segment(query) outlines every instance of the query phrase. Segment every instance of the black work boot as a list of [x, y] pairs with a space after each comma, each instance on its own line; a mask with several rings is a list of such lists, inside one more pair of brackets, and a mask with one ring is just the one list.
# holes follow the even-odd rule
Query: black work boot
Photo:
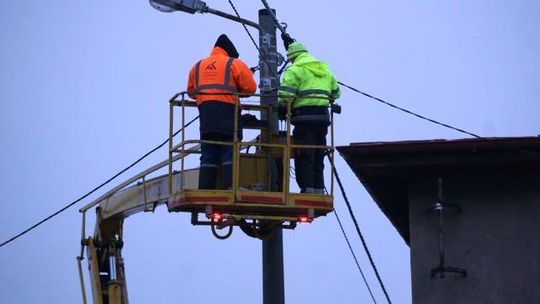
[[217, 167], [200, 167], [199, 174], [199, 189], [215, 189], [216, 187], [217, 173]]
[[221, 171], [222, 189], [228, 190], [227, 189], [232, 189], [232, 181], [233, 175], [232, 173], [233, 169], [232, 164], [228, 165], [224, 165], [221, 167]]

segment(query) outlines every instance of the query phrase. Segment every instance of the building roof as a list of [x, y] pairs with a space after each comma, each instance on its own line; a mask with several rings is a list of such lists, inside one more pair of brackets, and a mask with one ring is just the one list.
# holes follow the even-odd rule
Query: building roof
[[540, 169], [540, 136], [534, 137], [494, 138], [445, 140], [428, 140], [385, 142], [352, 143], [347, 146], [341, 146], [337, 148], [366, 189], [383, 212], [389, 219], [403, 238], [405, 242], [409, 244], [409, 211], [408, 183], [413, 179], [422, 176], [436, 176], [450, 172], [455, 173], [460, 172], [471, 173], [480, 171], [508, 169]]

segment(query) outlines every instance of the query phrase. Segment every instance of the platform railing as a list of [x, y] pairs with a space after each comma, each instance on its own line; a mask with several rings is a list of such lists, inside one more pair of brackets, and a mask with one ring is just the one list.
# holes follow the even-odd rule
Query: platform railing
[[[186, 146], [205, 143], [210, 144], [227, 145], [233, 147], [233, 163], [232, 194], [235, 202], [239, 188], [239, 180], [241, 152], [245, 147], [252, 146], [262, 148], [273, 148], [282, 149], [283, 153], [282, 162], [283, 167], [281, 189], [281, 195], [285, 203], [288, 203], [288, 197], [290, 190], [290, 166], [291, 154], [293, 149], [321, 149], [326, 150], [330, 157], [332, 167], [334, 164], [334, 116], [332, 111], [330, 111], [330, 145], [323, 146], [319, 145], [301, 145], [292, 143], [291, 130], [291, 102], [287, 102], [286, 115], [285, 143], [241, 142], [238, 138], [238, 133], [239, 123], [237, 114], [240, 106], [246, 110], [263, 111], [267, 111], [269, 117], [272, 112], [278, 109], [273, 106], [246, 104], [235, 103], [234, 134], [232, 142], [205, 140], [186, 140], [185, 127], [186, 108], [197, 107], [196, 102], [189, 100], [185, 100], [186, 92], [174, 95], [170, 100], [169, 143], [169, 195], [173, 195], [173, 165], [175, 153], [180, 153], [180, 168], [181, 180], [183, 180], [183, 173], [185, 170], [185, 162], [184, 157], [188, 148], [191, 152], [193, 149]], [[181, 139], [180, 143], [175, 145], [173, 141], [174, 113], [174, 107], [181, 107]], [[330, 178], [330, 190], [327, 194], [333, 196], [334, 186], [334, 177], [331, 173]], [[183, 184], [180, 184], [180, 191], [184, 190]], [[181, 95], [181, 100], [176, 99]]]

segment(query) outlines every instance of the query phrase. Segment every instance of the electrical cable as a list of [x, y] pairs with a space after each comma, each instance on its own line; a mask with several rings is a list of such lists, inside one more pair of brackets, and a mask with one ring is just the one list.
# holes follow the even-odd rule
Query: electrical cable
[[[1, 247], [13, 241], [34, 229], [59, 214], [66, 210], [87, 197], [107, 184], [125, 172], [133, 167], [148, 156], [154, 152], [162, 147], [170, 141], [168, 137], [164, 142], [145, 154], [137, 160], [104, 182], [76, 200], [67, 205], [61, 209], [52, 214], [30, 227], [13, 237], [8, 240], [3, 242], [0, 246]], [[199, 118], [199, 115], [189, 122], [182, 128], [177, 131], [173, 134], [173, 137], [190, 125]]]
[[472, 133], [462, 129], [458, 128], [452, 126], [429, 118], [398, 106], [379, 98], [359, 90], [342, 82], [338, 81], [338, 85], [339, 84], [350, 89], [351, 90], [361, 94], [367, 97], [375, 100], [391, 107], [399, 110], [419, 118], [441, 126], [463, 133], [476, 138], [482, 139], [483, 137], [479, 135]]
[[261, 50], [253, 37], [250, 32], [242, 18], [236, 8], [232, 1], [233, 0], [228, 0], [229, 3], [236, 15], [240, 20], [246, 32], [250, 38], [253, 44], [256, 48], [261, 58], [265, 63], [266, 64], [268, 69], [271, 73], [273, 77], [275, 77], [279, 82], [279, 79], [275, 72], [270, 68], [270, 65], [267, 60], [265, 55]]
[[340, 227], [342, 233], [348, 246], [351, 253], [358, 269], [367, 288], [372, 299], [375, 304], [377, 304], [371, 289], [363, 272], [359, 264], [358, 260], [346, 233], [343, 226], [341, 221], [335, 209], [335, 207], [333, 212], [337, 220]]
[[347, 196], [340, 178], [335, 167], [336, 166], [332, 166], [332, 170], [334, 175], [335, 176], [341, 191], [343, 197], [346, 203], [348, 210], [353, 221], [358, 234], [361, 240], [364, 249], [366, 253], [379, 283], [389, 304], [392, 303], [379, 273], [372, 257], [365, 239], [360, 229], [350, 203]]
[[[443, 123], [416, 113], [393, 104], [382, 99], [371, 95], [355, 88], [344, 83], [338, 81], [339, 84], [365, 96], [369, 98], [373, 99], [386, 105], [416, 117], [427, 121], [447, 128], [482, 140], [489, 141], [489, 139], [471, 132]], [[519, 148], [512, 147], [506, 144], [501, 144], [505, 149], [522, 153], [526, 154], [530, 156], [534, 156], [538, 157], [540, 154], [534, 151], [527, 150]]]
[[282, 34], [286, 34], [286, 32], [282, 25], [281, 25], [277, 19], [276, 15], [274, 13], [271, 9], [269, 5], [266, 0], [261, 0], [266, 9], [271, 16], [276, 26], [280, 31]]
[[283, 65], [278, 72], [278, 75], [281, 77], [282, 74], [287, 67], [287, 66], [290, 61], [288, 58], [284, 63]]

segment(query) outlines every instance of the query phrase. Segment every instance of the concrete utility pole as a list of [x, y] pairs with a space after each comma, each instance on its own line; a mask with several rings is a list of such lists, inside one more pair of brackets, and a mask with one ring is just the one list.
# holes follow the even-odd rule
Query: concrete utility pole
[[[270, 106], [278, 106], [277, 90], [271, 91], [279, 86], [279, 79], [277, 79], [278, 56], [276, 44], [276, 26], [272, 17], [266, 9], [261, 9], [259, 12], [259, 46], [261, 53], [259, 57], [260, 75], [260, 92], [271, 96], [262, 96], [260, 100], [261, 105]], [[263, 287], [263, 304], [284, 304], [284, 274], [283, 251], [283, 237], [281, 228], [275, 228], [270, 237], [262, 241]], [[277, 185], [281, 185], [280, 176], [277, 171], [274, 157], [269, 150], [269, 164], [271, 191], [280, 191]], [[278, 134], [278, 125], [277, 114], [272, 114], [270, 117], [263, 111], [260, 118], [267, 121], [269, 134]]]

